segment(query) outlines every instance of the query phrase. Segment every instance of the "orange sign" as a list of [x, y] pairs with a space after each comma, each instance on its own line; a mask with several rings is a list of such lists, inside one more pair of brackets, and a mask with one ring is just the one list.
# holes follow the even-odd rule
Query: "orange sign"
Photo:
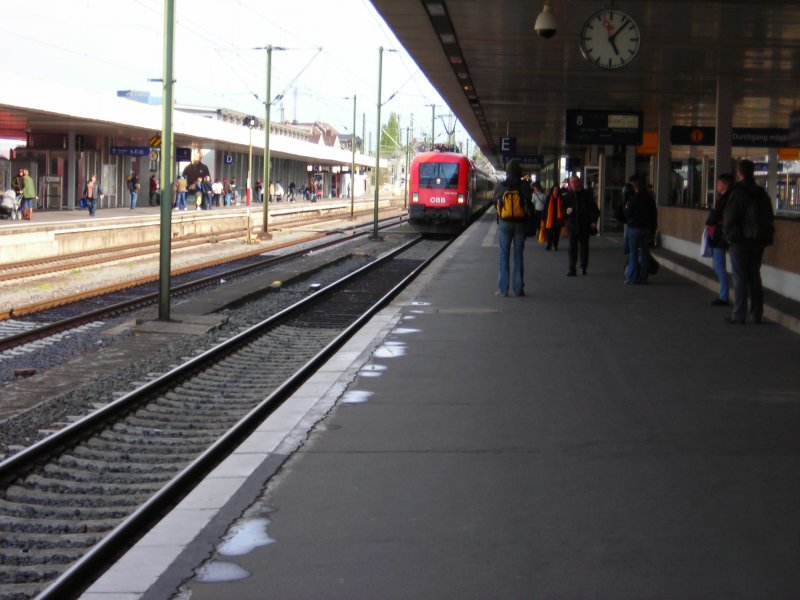
[[644, 131], [641, 145], [637, 147], [637, 154], [646, 155], [652, 155], [657, 154], [659, 137], [657, 132], [653, 131]]
[[782, 161], [800, 160], [800, 148], [779, 148], [778, 159]]

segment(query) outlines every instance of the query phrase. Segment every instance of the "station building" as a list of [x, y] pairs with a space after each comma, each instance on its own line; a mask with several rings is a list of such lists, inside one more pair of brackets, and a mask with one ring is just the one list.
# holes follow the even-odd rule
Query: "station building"
[[[160, 169], [162, 116], [161, 106], [142, 92], [124, 91], [113, 97], [60, 86], [42, 80], [17, 78], [19, 85], [5, 88], [0, 99], [0, 138], [25, 140], [7, 160], [0, 160], [0, 189], [8, 189], [17, 168], [27, 168], [37, 185], [38, 203], [34, 210], [73, 210], [78, 203], [85, 181], [93, 174], [97, 175], [105, 195], [99, 208], [125, 207], [129, 201], [125, 180], [132, 173], [137, 173], [144, 192], [151, 174], [158, 174]], [[176, 165], [175, 177], [193, 160], [201, 160], [208, 168], [212, 179], [236, 179], [240, 192], [245, 189], [252, 151], [251, 184], [263, 179], [266, 135], [263, 117], [256, 116], [252, 128], [246, 124], [248, 115], [227, 110], [188, 106], [175, 108], [173, 122]], [[341, 195], [353, 186], [357, 198], [371, 193], [370, 175], [376, 159], [365, 154], [357, 137], [355, 154], [351, 147], [343, 148], [336, 136], [319, 137], [315, 143], [307, 126], [273, 123], [270, 128], [270, 178], [287, 189], [291, 181], [299, 188], [306, 184], [321, 188], [325, 197], [334, 194]]]

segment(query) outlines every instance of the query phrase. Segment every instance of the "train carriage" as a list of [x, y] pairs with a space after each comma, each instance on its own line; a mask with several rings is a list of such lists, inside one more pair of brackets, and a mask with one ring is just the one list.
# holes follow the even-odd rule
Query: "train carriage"
[[494, 178], [478, 169], [467, 156], [451, 152], [426, 152], [415, 155], [410, 168], [409, 209], [409, 220], [415, 224], [429, 224], [440, 227], [450, 226], [465, 227], [476, 213], [492, 201], [494, 186]]

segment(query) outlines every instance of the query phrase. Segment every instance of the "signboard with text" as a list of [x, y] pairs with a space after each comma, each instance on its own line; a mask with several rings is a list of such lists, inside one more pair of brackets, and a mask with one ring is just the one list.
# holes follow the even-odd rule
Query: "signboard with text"
[[641, 145], [643, 136], [643, 111], [609, 110], [592, 110], [568, 109], [566, 116], [565, 144], [596, 145]]
[[[739, 128], [733, 127], [731, 134], [731, 144], [735, 147], [747, 147], [778, 148], [791, 147], [798, 144], [791, 140], [789, 129], [775, 128]], [[715, 127], [672, 126], [670, 130], [670, 143], [674, 145], [707, 146], [712, 146], [716, 144]]]
[[544, 159], [543, 155], [518, 155], [515, 157], [521, 167], [528, 169], [540, 169], [544, 167]]
[[140, 157], [145, 156], [149, 156], [150, 150], [149, 146], [138, 147], [128, 146], [110, 146], [110, 154], [113, 156], [135, 156]]

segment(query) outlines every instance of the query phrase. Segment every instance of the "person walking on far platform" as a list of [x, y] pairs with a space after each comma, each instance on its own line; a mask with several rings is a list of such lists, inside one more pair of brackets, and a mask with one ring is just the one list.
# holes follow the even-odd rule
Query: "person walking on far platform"
[[89, 215], [92, 217], [96, 216], [97, 202], [102, 199], [102, 188], [96, 179], [96, 175], [92, 175], [86, 184], [83, 192], [83, 196], [88, 204]]
[[149, 206], [157, 206], [158, 183], [155, 174], [150, 176], [149, 185]]
[[178, 210], [186, 210], [187, 190], [187, 182], [185, 178], [181, 175], [179, 175], [176, 181], [176, 203], [175, 208]]
[[22, 189], [21, 193], [22, 197], [21, 203], [22, 219], [25, 220], [32, 220], [33, 208], [33, 203], [37, 196], [33, 179], [30, 177], [28, 169], [22, 169]]
[[130, 195], [130, 209], [132, 210], [136, 208], [137, 204], [138, 193], [141, 187], [139, 182], [139, 178], [135, 170], [132, 170], [130, 175], [127, 180], [127, 185]]

